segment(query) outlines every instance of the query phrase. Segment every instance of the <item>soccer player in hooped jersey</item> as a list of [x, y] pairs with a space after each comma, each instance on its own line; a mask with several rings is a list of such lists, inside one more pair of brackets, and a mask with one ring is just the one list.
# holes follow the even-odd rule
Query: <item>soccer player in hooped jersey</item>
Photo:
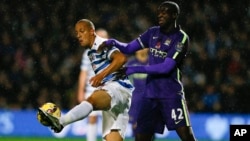
[[[82, 101], [87, 99], [92, 93], [95, 89], [94, 87], [93, 87], [88, 83], [89, 79], [95, 75], [90, 61], [88, 57], [88, 51], [91, 49], [85, 49], [83, 53], [80, 67], [80, 71], [78, 79], [77, 98], [78, 102], [81, 103]], [[83, 127], [86, 128], [87, 128], [86, 135], [86, 140], [89, 141], [97, 141], [98, 138], [97, 133], [98, 129], [97, 124], [98, 120], [98, 116], [101, 116], [101, 111], [93, 111], [88, 115], [87, 127]], [[105, 29], [101, 28], [100, 28], [96, 30], [96, 35], [106, 39], [109, 37], [108, 33]]]
[[125, 54], [131, 54], [141, 49], [148, 47], [149, 49], [149, 65], [141, 66], [126, 66], [123, 72], [127, 75], [135, 73], [147, 73], [148, 75], [146, 84], [146, 88], [142, 102], [141, 108], [137, 120], [137, 125], [135, 139], [137, 141], [151, 141], [153, 137], [154, 133], [163, 133], [165, 125], [170, 130], [175, 130], [182, 141], [194, 141], [196, 140], [192, 130], [188, 110], [185, 99], [185, 95], [183, 85], [181, 81], [181, 67], [188, 51], [189, 43], [189, 37], [176, 23], [180, 10], [176, 2], [166, 1], [159, 5], [158, 10], [158, 22], [159, 26], [154, 26], [150, 28], [134, 40], [129, 43], [123, 43], [114, 39], [110, 39], [104, 42], [101, 46], [101, 48], [116, 46]]
[[103, 138], [107, 141], [123, 141], [125, 136], [125, 132], [127, 127], [129, 118], [128, 114], [129, 106], [130, 108], [131, 95], [134, 88], [133, 86], [127, 78], [120, 79], [117, 75], [117, 71], [125, 64], [127, 60], [126, 56], [119, 51], [116, 47], [99, 51], [98, 50], [99, 45], [107, 39], [102, 38], [95, 33], [95, 26], [90, 20], [86, 19], [82, 19], [77, 22], [75, 26], [76, 36], [81, 46], [89, 49], [88, 54], [92, 67], [96, 75], [92, 77], [89, 82], [92, 86], [97, 88], [88, 98], [77, 105], [64, 115], [62, 115], [59, 119], [40, 109], [38, 110], [42, 115], [50, 124], [49, 126], [57, 133], [62, 131], [64, 127], [72, 123], [85, 118], [94, 110], [102, 110], [103, 124]]

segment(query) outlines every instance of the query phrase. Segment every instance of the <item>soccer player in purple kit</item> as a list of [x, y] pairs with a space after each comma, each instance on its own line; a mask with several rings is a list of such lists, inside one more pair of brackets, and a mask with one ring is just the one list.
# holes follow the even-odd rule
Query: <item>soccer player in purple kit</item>
[[131, 54], [141, 49], [148, 47], [149, 49], [149, 65], [141, 66], [126, 66], [123, 72], [127, 75], [130, 75], [134, 73], [147, 73], [148, 75], [146, 83], [146, 88], [142, 102], [141, 109], [138, 115], [135, 139], [137, 141], [150, 141], [153, 139], [154, 133], [163, 133], [165, 125], [170, 130], [175, 130], [182, 141], [194, 141], [196, 140], [191, 126], [189, 114], [185, 98], [184, 88], [181, 79], [181, 68], [188, 51], [189, 43], [189, 37], [177, 24], [177, 19], [179, 15], [180, 11], [178, 4], [171, 1], [163, 1], [158, 8], [158, 22], [159, 26], [155, 26], [151, 27], [137, 38], [129, 43], [123, 43], [114, 39], [110, 39], [102, 43], [101, 48], [115, 46], [119, 48], [122, 53]]

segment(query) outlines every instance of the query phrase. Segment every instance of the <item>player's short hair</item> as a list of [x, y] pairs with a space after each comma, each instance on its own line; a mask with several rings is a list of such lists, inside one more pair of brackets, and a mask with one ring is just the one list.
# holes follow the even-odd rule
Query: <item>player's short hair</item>
[[93, 22], [88, 19], [82, 19], [80, 20], [76, 23], [82, 22], [86, 23], [89, 27], [95, 30], [95, 26], [94, 26]]
[[179, 15], [180, 13], [180, 9], [177, 3], [176, 3], [172, 1], [165, 1], [163, 2], [159, 5], [158, 10], [163, 9], [161, 8], [165, 8], [166, 11], [172, 14], [176, 14]]

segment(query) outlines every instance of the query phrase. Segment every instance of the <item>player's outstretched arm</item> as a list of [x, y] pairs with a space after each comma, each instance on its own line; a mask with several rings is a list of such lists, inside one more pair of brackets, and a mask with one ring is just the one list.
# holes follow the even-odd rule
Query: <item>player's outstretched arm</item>
[[135, 73], [139, 73], [156, 74], [167, 74], [172, 71], [172, 70], [176, 65], [176, 61], [174, 59], [170, 58], [166, 58], [164, 62], [162, 63], [152, 65], [142, 66], [127, 66], [125, 71], [126, 75], [129, 75]]
[[120, 51], [117, 50], [112, 53], [110, 58], [112, 62], [111, 63], [110, 65], [101, 72], [95, 76], [90, 79], [90, 83], [93, 87], [97, 87], [101, 85], [102, 85], [102, 81], [105, 77], [114, 72], [119, 70], [127, 61], [127, 59], [125, 55], [120, 52]]
[[134, 40], [129, 43], [124, 43], [114, 39], [109, 39], [105, 41], [100, 45], [98, 50], [103, 50], [105, 48], [109, 48], [113, 46], [117, 47], [122, 53], [127, 54], [132, 54], [136, 52], [138, 50], [142, 49], [142, 48], [138, 41], [137, 40], [137, 39]]

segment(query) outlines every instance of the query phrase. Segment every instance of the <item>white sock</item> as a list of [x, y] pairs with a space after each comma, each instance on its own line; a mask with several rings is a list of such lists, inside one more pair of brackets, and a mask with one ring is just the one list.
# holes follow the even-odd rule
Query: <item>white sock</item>
[[93, 106], [88, 102], [86, 101], [84, 101], [82, 102], [76, 106], [74, 107], [64, 115], [62, 115], [59, 121], [63, 126], [65, 126], [69, 124], [83, 119], [89, 115], [92, 111], [93, 110]]
[[97, 139], [97, 124], [96, 123], [92, 124], [88, 123], [87, 127], [87, 131], [86, 135], [87, 141], [96, 141]]

